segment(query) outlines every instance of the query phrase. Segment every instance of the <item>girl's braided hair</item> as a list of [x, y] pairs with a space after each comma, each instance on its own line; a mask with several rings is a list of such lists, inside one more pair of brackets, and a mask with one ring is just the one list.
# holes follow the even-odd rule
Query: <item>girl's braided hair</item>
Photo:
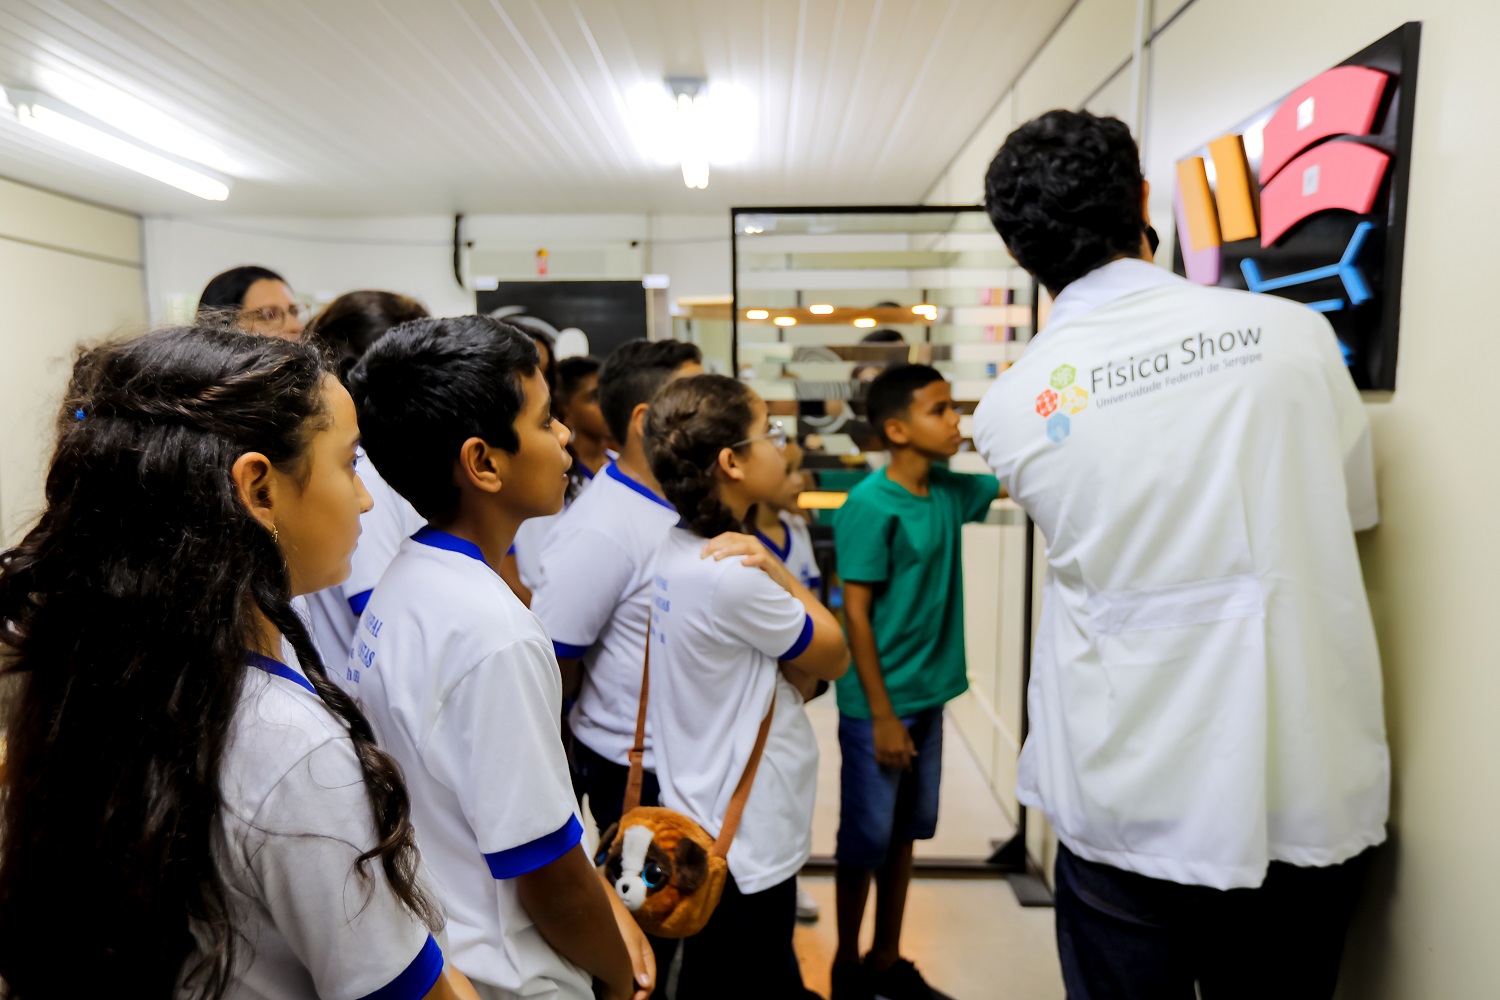
[[652, 398], [644, 425], [644, 444], [651, 470], [668, 498], [690, 528], [701, 537], [711, 538], [725, 532], [744, 530], [744, 526], [719, 498], [716, 472], [721, 452], [746, 440], [754, 415], [755, 394], [738, 380], [715, 374], [702, 374], [670, 382]]

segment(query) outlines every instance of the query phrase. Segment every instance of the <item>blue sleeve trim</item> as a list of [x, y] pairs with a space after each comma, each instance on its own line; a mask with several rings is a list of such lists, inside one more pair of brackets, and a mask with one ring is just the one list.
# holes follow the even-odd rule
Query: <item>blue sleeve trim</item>
[[441, 949], [430, 934], [420, 952], [402, 972], [388, 984], [364, 996], [361, 1000], [422, 1000], [432, 989], [443, 971], [444, 961]]
[[805, 652], [813, 637], [814, 627], [810, 615], [805, 615], [803, 626], [798, 638], [788, 650], [777, 659], [784, 661], [794, 660]]
[[373, 589], [368, 589], [348, 598], [347, 602], [350, 608], [356, 616], [362, 615], [373, 593]]
[[579, 659], [583, 658], [589, 647], [574, 645], [554, 640], [554, 651], [557, 659]]
[[813, 576], [806, 581], [804, 585], [810, 590], [815, 592], [819, 590], [822, 584], [822, 580], [821, 576]]
[[483, 855], [495, 879], [510, 879], [544, 867], [559, 859], [581, 842], [583, 832], [581, 824], [576, 815], [572, 815], [560, 830], [518, 847]]
[[517, 549], [515, 544], [511, 544], [508, 549], [506, 553], [507, 556], [517, 556]]

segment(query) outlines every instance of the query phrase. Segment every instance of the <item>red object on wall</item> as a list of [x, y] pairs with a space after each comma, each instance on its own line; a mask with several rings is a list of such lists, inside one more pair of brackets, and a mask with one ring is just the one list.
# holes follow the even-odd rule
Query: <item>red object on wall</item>
[[1341, 66], [1322, 73], [1298, 89], [1284, 101], [1264, 128], [1259, 178], [1263, 187], [1296, 155], [1321, 139], [1342, 134], [1361, 136], [1369, 134], [1389, 80], [1387, 73], [1361, 66]]
[[1295, 224], [1319, 212], [1341, 209], [1364, 215], [1371, 210], [1391, 158], [1380, 150], [1355, 142], [1336, 142], [1319, 146], [1293, 161], [1261, 192], [1262, 247], [1271, 247]]

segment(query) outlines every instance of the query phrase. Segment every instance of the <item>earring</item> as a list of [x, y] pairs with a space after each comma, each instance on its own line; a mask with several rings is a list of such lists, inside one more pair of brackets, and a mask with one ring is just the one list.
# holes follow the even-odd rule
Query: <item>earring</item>
[[279, 544], [279, 530], [273, 523], [272, 530], [273, 538], [273, 542]]

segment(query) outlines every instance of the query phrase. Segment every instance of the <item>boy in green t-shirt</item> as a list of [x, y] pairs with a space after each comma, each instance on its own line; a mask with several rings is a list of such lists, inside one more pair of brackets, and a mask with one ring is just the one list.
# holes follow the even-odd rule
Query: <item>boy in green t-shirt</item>
[[[837, 683], [841, 755], [841, 813], [836, 850], [838, 947], [833, 968], [833, 1000], [937, 997], [910, 962], [900, 958], [899, 941], [915, 840], [931, 838], [935, 833], [941, 762], [943, 705], [967, 690], [961, 569], [961, 526], [982, 519], [1001, 490], [995, 476], [957, 474], [939, 463], [956, 454], [963, 439], [949, 385], [938, 371], [923, 364], [886, 369], [868, 388], [868, 417], [890, 450], [891, 462], [854, 487], [834, 521], [838, 571], [842, 580], [848, 637], [856, 667]], [[859, 954], [859, 932], [872, 879], [877, 883], [874, 945], [862, 963]]]

